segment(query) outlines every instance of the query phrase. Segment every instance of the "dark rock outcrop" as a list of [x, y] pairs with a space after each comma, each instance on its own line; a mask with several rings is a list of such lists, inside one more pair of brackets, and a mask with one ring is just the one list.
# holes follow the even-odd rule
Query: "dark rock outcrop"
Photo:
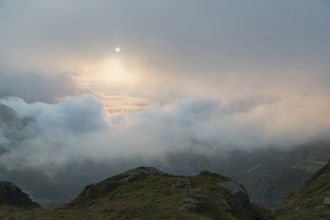
[[173, 185], [175, 189], [176, 188], [190, 188], [192, 187], [191, 182], [189, 179], [185, 178], [182, 178], [178, 180], [177, 181], [175, 185]]
[[126, 183], [134, 181], [142, 175], [153, 176], [163, 175], [164, 173], [157, 169], [153, 167], [150, 167], [143, 166], [135, 168], [134, 168], [117, 175], [116, 180], [117, 181], [109, 183], [108, 181], [103, 181], [97, 185], [93, 184], [87, 185], [81, 193], [80, 196], [83, 197], [92, 197], [98, 194], [104, 194], [114, 190], [120, 185], [124, 183]]
[[13, 205], [13, 206], [29, 208], [35, 207], [39, 207], [39, 204], [38, 204], [30, 199], [30, 197], [19, 188], [17, 186], [10, 182], [4, 181], [0, 181], [0, 204]]
[[234, 181], [227, 181], [220, 184], [218, 184], [231, 194], [232, 198], [232, 201], [237, 205], [245, 205], [249, 204], [249, 197], [245, 189], [242, 185], [237, 183]]
[[127, 171], [121, 174], [132, 176], [131, 175], [143, 174], [152, 175], [160, 175], [164, 174], [163, 172], [159, 170], [154, 167], [150, 167], [142, 166], [140, 167], [138, 167]]

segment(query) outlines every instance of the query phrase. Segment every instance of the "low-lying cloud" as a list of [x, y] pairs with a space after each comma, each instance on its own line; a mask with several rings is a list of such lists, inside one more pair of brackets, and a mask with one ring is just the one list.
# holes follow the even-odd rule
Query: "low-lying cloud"
[[29, 137], [33, 136], [35, 128], [35, 124], [32, 118], [26, 117], [19, 117], [15, 111], [15, 110], [5, 105], [0, 104], [0, 154], [12, 148], [15, 148], [17, 143]]
[[[74, 161], [107, 161], [122, 158], [158, 158], [170, 151], [194, 149], [204, 152], [214, 149], [258, 149], [270, 146], [285, 148], [302, 143], [312, 138], [327, 137], [330, 131], [329, 72], [329, 45], [330, 34], [328, 26], [329, 14], [323, 2], [297, 1], [282, 1], [266, 2], [262, 1], [214, 2], [143, 1], [129, 4], [122, 1], [40, 1], [18, 2], [2, 0], [0, 6], [0, 48], [0, 120], [0, 162], [8, 167], [33, 166], [53, 168]], [[121, 53], [114, 53], [114, 47], [121, 47]]]
[[[285, 148], [298, 145], [312, 138], [327, 134], [330, 130], [330, 123], [322, 117], [307, 118], [314, 110], [313, 108], [303, 111], [299, 108], [306, 108], [305, 104], [314, 106], [318, 109], [317, 103], [310, 100], [305, 100], [306, 103], [299, 103], [294, 100], [259, 100], [250, 101], [244, 100], [231, 103], [222, 103], [218, 100], [194, 98], [177, 100], [165, 105], [153, 104], [140, 111], [126, 112], [109, 114], [100, 99], [92, 95], [87, 94], [74, 97], [69, 96], [54, 104], [38, 103], [27, 103], [19, 97], [8, 97], [0, 100], [3, 109], [10, 111], [15, 117], [7, 117], [6, 121], [24, 120], [29, 119], [34, 126], [29, 135], [20, 138], [15, 148], [7, 148], [8, 152], [1, 155], [1, 163], [7, 166], [43, 166], [52, 169], [71, 162], [89, 160], [99, 162], [119, 159], [142, 158], [146, 160], [164, 155], [169, 152], [188, 150], [192, 147], [205, 153], [213, 149], [226, 151], [236, 149], [249, 150], [274, 146]], [[2, 139], [6, 138], [4, 130], [8, 128], [1, 125]], [[12, 133], [10, 138], [18, 138], [20, 134]], [[22, 123], [15, 125], [17, 129], [23, 127]]]
[[11, 97], [3, 99], [0, 102], [5, 105], [15, 110], [16, 114], [21, 117], [28, 117], [33, 119], [37, 124], [41, 133], [56, 130], [62, 130], [66, 132], [77, 133], [83, 133], [91, 131], [96, 131], [100, 129], [104, 129], [108, 126], [103, 104], [97, 97], [90, 95], [83, 95], [76, 97], [66, 97], [57, 103], [55, 104], [48, 104], [40, 102], [36, 103], [26, 103], [23, 99], [15, 97]]

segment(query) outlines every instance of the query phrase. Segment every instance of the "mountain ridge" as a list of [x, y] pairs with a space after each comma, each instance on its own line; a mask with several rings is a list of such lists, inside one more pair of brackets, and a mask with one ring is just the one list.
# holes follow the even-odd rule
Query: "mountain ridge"
[[24, 193], [21, 189], [14, 184], [10, 182], [6, 181], [0, 181], [0, 204], [18, 207], [27, 208], [37, 208], [41, 206], [36, 202], [32, 201], [28, 194]]
[[27, 211], [11, 208], [6, 212], [5, 208], [1, 213], [11, 213], [13, 218], [16, 217], [23, 220], [28, 219], [94, 219], [98, 220], [105, 219], [209, 219], [238, 220], [242, 219], [249, 220], [260, 220], [264, 219], [260, 208], [256, 207], [250, 203], [247, 193], [244, 187], [230, 178], [219, 175], [208, 171], [204, 171], [195, 176], [178, 176], [165, 173], [153, 167], [137, 167], [111, 177], [100, 182], [86, 186], [79, 196], [76, 199], [64, 206], [53, 210], [39, 210]]

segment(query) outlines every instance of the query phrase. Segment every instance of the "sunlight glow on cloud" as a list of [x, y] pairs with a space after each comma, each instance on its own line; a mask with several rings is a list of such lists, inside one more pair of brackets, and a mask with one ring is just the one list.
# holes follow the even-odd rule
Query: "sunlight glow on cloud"
[[[257, 0], [248, 3], [242, 0], [234, 3], [230, 1], [150, 1], [128, 2], [119, 0], [109, 1], [73, 0], [69, 1], [43, 1], [39, 0], [24, 2], [4, 0], [0, 6], [0, 101], [6, 112], [12, 109], [17, 115], [17, 122], [30, 116], [38, 129], [27, 128], [28, 135], [17, 133], [15, 128], [8, 133], [22, 137], [11, 155], [36, 159], [38, 151], [43, 162], [51, 159], [48, 150], [58, 155], [67, 155], [63, 160], [91, 158], [106, 159], [131, 155], [152, 155], [176, 149], [186, 149], [194, 144], [201, 148], [212, 147], [219, 149], [232, 148], [250, 148], [273, 146], [286, 147], [304, 142], [310, 139], [329, 135], [330, 121], [328, 115], [330, 111], [330, 76], [329, 71], [330, 43], [329, 14], [322, 1], [287, 1], [281, 0], [268, 2]], [[0, 139], [5, 143], [10, 143], [3, 134]], [[2, 126], [0, 131], [5, 131], [6, 127]]]
[[82, 95], [77, 97], [66, 97], [56, 104], [36, 103], [30, 104], [19, 98], [15, 97], [10, 97], [0, 100], [0, 103], [14, 109], [20, 117], [28, 117], [34, 119], [38, 125], [41, 132], [46, 132], [50, 130], [59, 130], [68, 131], [74, 133], [82, 133], [100, 129], [104, 129], [108, 127], [107, 118], [102, 102], [94, 96], [90, 95]]

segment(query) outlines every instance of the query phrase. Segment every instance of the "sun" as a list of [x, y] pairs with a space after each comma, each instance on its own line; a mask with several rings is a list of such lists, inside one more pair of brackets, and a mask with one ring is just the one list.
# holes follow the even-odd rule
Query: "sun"
[[120, 54], [124, 51], [117, 45], [108, 51], [110, 52], [105, 56], [90, 60], [82, 61], [78, 63], [76, 68], [79, 73], [75, 79], [79, 85], [83, 88], [87, 88], [90, 90], [96, 90], [96, 88], [101, 88], [105, 90], [112, 89], [111, 91], [118, 88], [131, 88], [139, 83], [143, 68], [141, 64], [137, 62], [133, 59], [129, 59], [129, 57], [126, 53], [127, 51], [125, 50], [125, 56]]

